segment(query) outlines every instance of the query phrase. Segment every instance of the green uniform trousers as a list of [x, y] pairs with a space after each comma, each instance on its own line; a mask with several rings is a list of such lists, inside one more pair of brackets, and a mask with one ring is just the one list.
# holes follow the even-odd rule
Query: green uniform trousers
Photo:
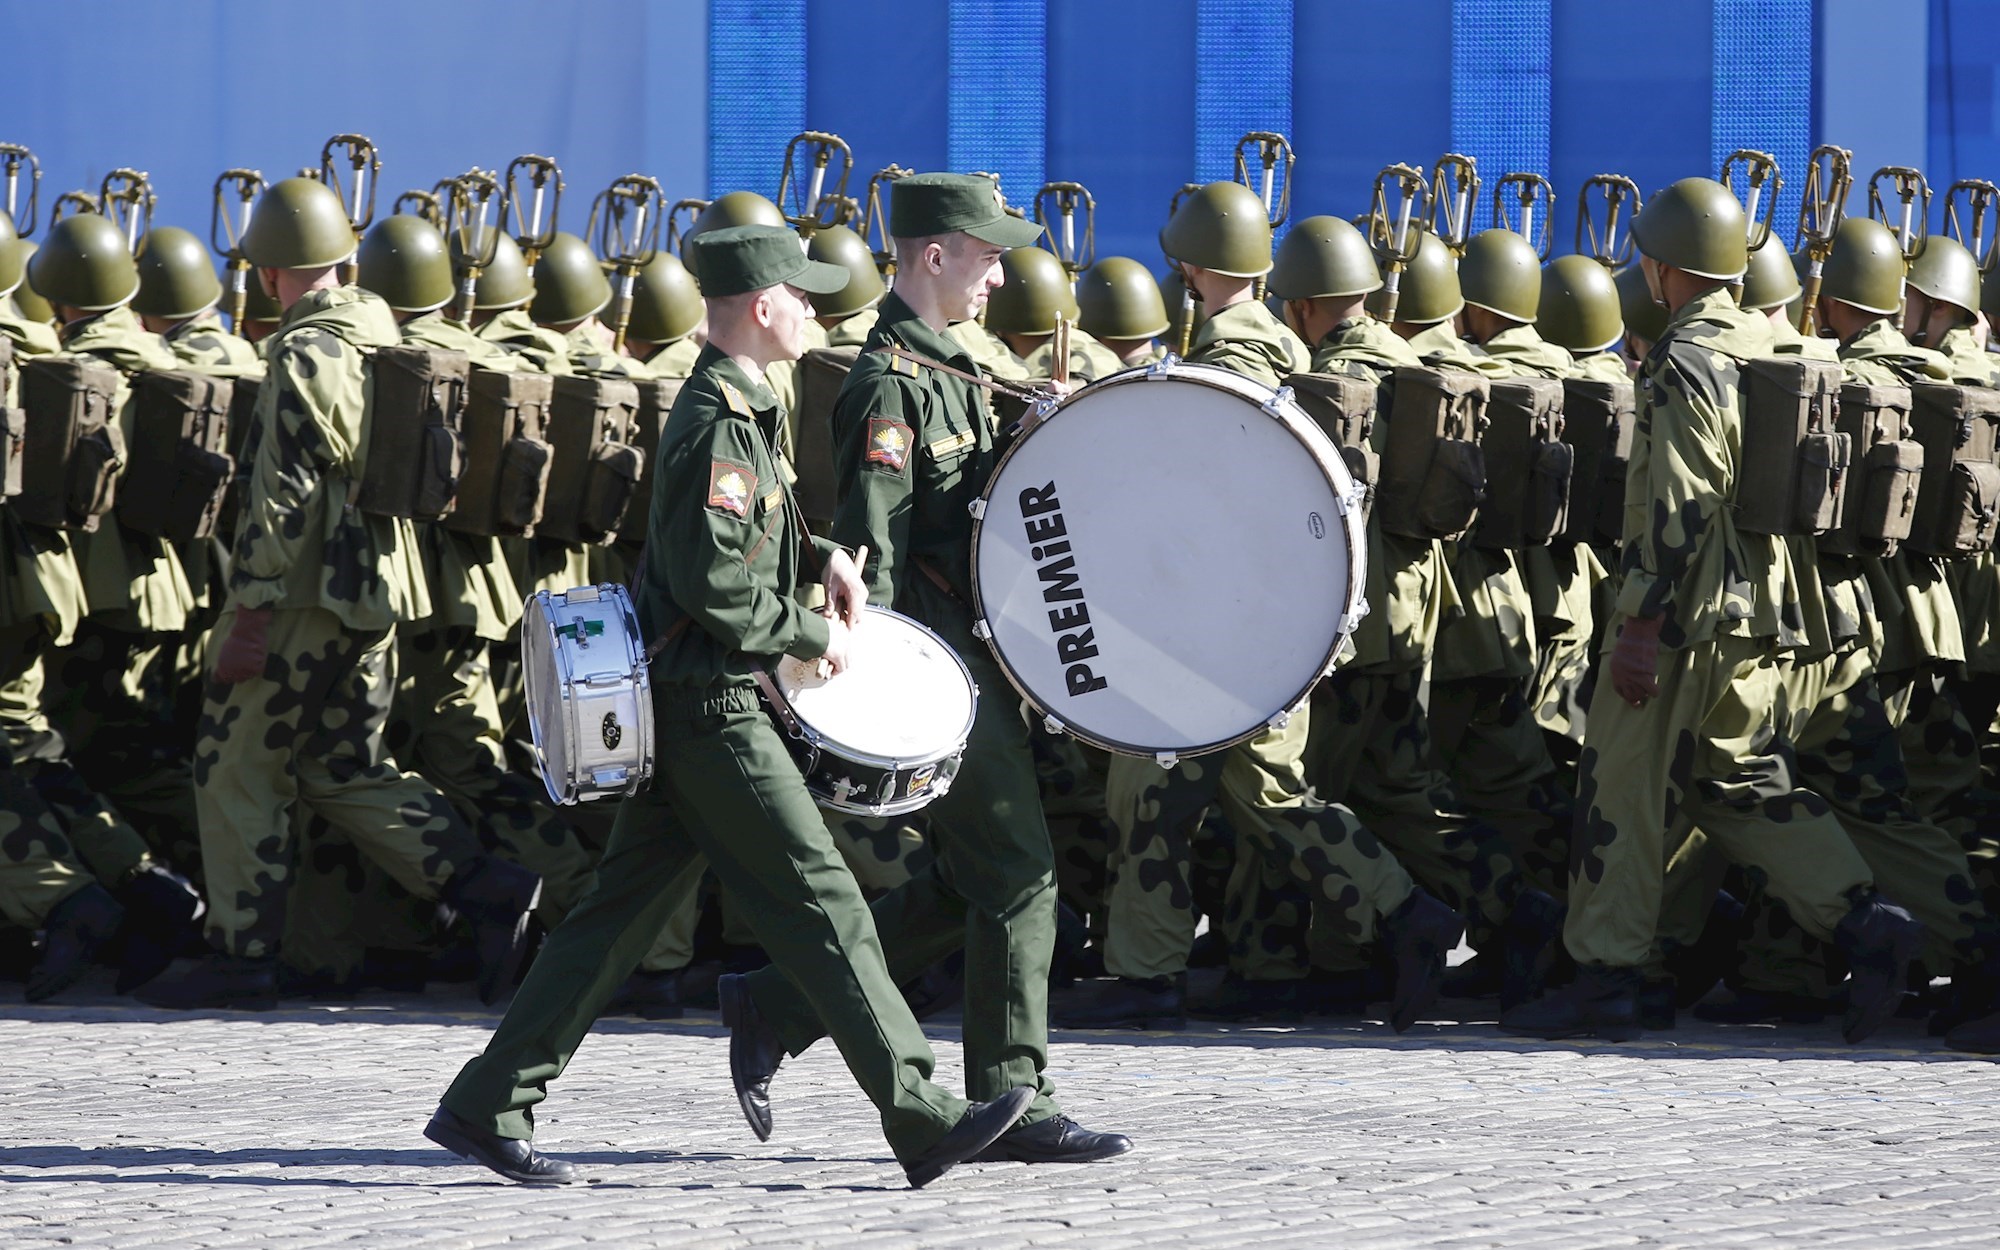
[[[963, 659], [981, 693], [963, 762], [949, 792], [924, 809], [935, 858], [928, 871], [874, 900], [871, 910], [892, 979], [901, 984], [962, 946], [965, 952], [963, 1033], [968, 1097], [987, 1102], [1021, 1085], [1035, 1086], [1039, 1092], [1024, 1119], [1033, 1123], [1057, 1113], [1047, 1076], [1047, 994], [1055, 931], [1054, 857], [1039, 801], [1026, 727], [1006, 679], [964, 624], [930, 622]], [[760, 1010], [795, 1055], [829, 1030], [803, 986], [771, 967], [750, 974], [750, 984]]]
[[1828, 938], [1873, 879], [1867, 865], [1824, 800], [1801, 786], [1784, 732], [1788, 710], [1779, 666], [1762, 640], [1729, 636], [1658, 655], [1658, 697], [1635, 709], [1602, 682], [1589, 710], [1588, 730], [1581, 763], [1566, 945], [1577, 962], [1624, 967], [1646, 967], [1658, 937], [1668, 853], [1697, 825], [1728, 859], [1744, 866], [1814, 937]]
[[[274, 955], [281, 944], [289, 883], [295, 871], [294, 804], [302, 802], [358, 846], [403, 888], [422, 899], [437, 899], [441, 885], [481, 854], [476, 840], [443, 796], [424, 779], [400, 769], [388, 758], [383, 732], [396, 680], [393, 631], [351, 631], [325, 608], [274, 609], [269, 627], [269, 657], [262, 677], [232, 684], [208, 683], [193, 769], [209, 900], [208, 936], [224, 952], [253, 957]], [[235, 622], [231, 607], [213, 630], [208, 669]]]
[[465, 1066], [442, 1099], [447, 1108], [481, 1128], [518, 1140], [533, 1136], [532, 1110], [562, 1071], [598, 1015], [699, 880], [702, 856], [746, 912], [775, 964], [767, 971], [793, 989], [826, 1027], [860, 1086], [877, 1107], [889, 1145], [904, 1162], [934, 1145], [964, 1115], [968, 1104], [931, 1082], [934, 1055], [889, 974], [871, 917], [783, 743], [748, 687], [725, 690], [694, 708], [671, 705], [686, 692], [655, 690], [660, 763], [651, 788], [623, 801], [594, 888], [548, 939], [483, 1053]]

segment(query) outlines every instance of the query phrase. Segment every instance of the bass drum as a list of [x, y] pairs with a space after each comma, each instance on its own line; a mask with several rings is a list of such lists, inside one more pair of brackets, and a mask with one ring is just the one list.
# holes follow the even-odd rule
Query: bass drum
[[526, 700], [531, 730], [546, 787], [555, 803], [567, 805], [608, 796], [634, 794], [650, 779], [654, 766], [654, 727], [648, 664], [632, 600], [624, 587], [608, 583], [555, 593], [543, 590], [526, 599], [520, 629]]
[[1332, 667], [1365, 610], [1362, 494], [1335, 448], [1291, 397], [1226, 370], [1168, 359], [1153, 367], [1113, 375], [1071, 394], [1010, 448], [974, 509], [973, 555], [976, 629], [1020, 693], [1045, 716], [1049, 728], [1113, 752], [1162, 760], [1218, 750], [1280, 725]]

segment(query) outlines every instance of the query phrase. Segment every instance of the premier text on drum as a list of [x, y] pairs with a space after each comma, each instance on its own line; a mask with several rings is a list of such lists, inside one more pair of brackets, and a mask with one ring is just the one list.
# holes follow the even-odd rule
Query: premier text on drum
[[1043, 596], [1046, 603], [1067, 604], [1048, 611], [1060, 663], [1065, 666], [1065, 679], [1068, 695], [1075, 697], [1107, 688], [1109, 680], [1095, 674], [1087, 662], [1099, 654], [1084, 597], [1055, 485], [1052, 481], [1042, 487], [1026, 489], [1019, 494], [1020, 509], [1038, 576], [1044, 584]]

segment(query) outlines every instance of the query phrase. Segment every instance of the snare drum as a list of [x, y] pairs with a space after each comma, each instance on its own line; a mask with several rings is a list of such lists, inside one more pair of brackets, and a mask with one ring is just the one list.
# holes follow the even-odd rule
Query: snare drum
[[964, 663], [943, 639], [911, 618], [872, 605], [864, 611], [851, 633], [848, 668], [833, 677], [819, 676], [819, 661], [785, 657], [759, 678], [767, 703], [782, 729], [811, 795], [824, 807], [857, 815], [888, 816], [914, 811], [947, 792], [959, 766], [973, 724], [978, 692]]
[[544, 590], [526, 599], [521, 626], [521, 647], [530, 727], [547, 789], [556, 803], [566, 805], [603, 797], [636, 793], [650, 778], [654, 767], [654, 727], [647, 660], [633, 604], [624, 586], [603, 584], [554, 593]]
[[1280, 726], [1333, 664], [1365, 611], [1362, 495], [1333, 445], [1291, 397], [1229, 371], [1170, 358], [1152, 367], [1113, 375], [1074, 392], [1010, 448], [974, 509], [973, 554], [976, 628], [1011, 681], [1055, 730], [1110, 751], [1162, 760], [1217, 750]]

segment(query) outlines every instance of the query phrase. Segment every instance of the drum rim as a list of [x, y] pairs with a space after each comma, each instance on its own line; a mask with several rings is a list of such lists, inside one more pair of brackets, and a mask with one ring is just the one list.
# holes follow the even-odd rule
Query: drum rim
[[[543, 588], [525, 597], [519, 626], [524, 663], [523, 686], [530, 731], [544, 785], [553, 800], [563, 806], [614, 795], [630, 797], [648, 784], [657, 765], [650, 690], [650, 661], [644, 651], [635, 604], [627, 587], [614, 583], [595, 583], [555, 592]], [[525, 669], [531, 620], [538, 623], [552, 658], [561, 650], [553, 644], [553, 632], [548, 629], [556, 595], [566, 596], [585, 587], [597, 590], [599, 602], [610, 602], [627, 624], [627, 655], [633, 667], [634, 700], [641, 713], [632, 730], [640, 739], [635, 745], [639, 758], [622, 787], [603, 789], [583, 784], [575, 776], [566, 779], [566, 795], [555, 784], [544, 741], [543, 718], [536, 715], [534, 685]], [[576, 702], [569, 688], [568, 672], [556, 673], [561, 688], [558, 712], [572, 738], [580, 736], [582, 728], [574, 723]]]
[[[1359, 491], [1334, 445], [1291, 396], [1290, 387], [1272, 388], [1236, 372], [1216, 366], [1188, 363], [1171, 354], [1152, 365], [1126, 369], [1097, 380], [1062, 398], [1036, 427], [1015, 438], [997, 462], [972, 509], [970, 576], [975, 636], [981, 639], [1013, 689], [1044, 718], [1044, 727], [1059, 730], [1085, 744], [1116, 754], [1142, 759], [1185, 758], [1214, 753], [1258, 737], [1285, 722], [1303, 704], [1317, 683], [1332, 672], [1366, 611], [1366, 533], [1359, 516]], [[1278, 422], [1308, 451], [1325, 472], [1337, 496], [1354, 502], [1339, 517], [1349, 557], [1346, 579], [1345, 611], [1327, 650], [1305, 685], [1271, 716], [1237, 734], [1211, 742], [1167, 750], [1122, 741], [1084, 729], [1056, 713], [1025, 684], [996, 641], [990, 626], [979, 577], [981, 544], [986, 513], [1005, 468], [1025, 444], [1087, 393], [1117, 386], [1162, 380], [1189, 381], [1252, 402], [1251, 394], [1263, 394], [1286, 415]]]
[[944, 751], [905, 757], [884, 756], [854, 748], [816, 728], [799, 712], [796, 704], [786, 696], [780, 683], [773, 677], [771, 688], [784, 703], [792, 719], [800, 727], [798, 737], [818, 749], [850, 762], [893, 771], [937, 763], [963, 753], [969, 741], [977, 716], [980, 694], [979, 686], [961, 656], [942, 636], [922, 622], [888, 607], [868, 603], [863, 612], [879, 614], [900, 620], [927, 635], [949, 656], [963, 677], [971, 696], [965, 724], [954, 745]]

